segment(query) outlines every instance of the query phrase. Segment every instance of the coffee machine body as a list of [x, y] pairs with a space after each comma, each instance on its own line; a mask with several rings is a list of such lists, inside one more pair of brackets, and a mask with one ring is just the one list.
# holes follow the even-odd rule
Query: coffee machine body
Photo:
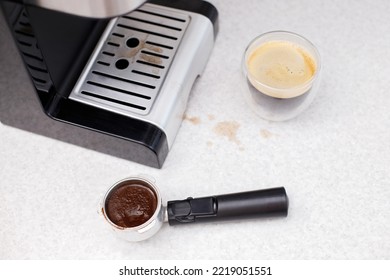
[[217, 29], [217, 9], [206, 1], [164, 0], [154, 0], [140, 6], [132, 12], [113, 18], [106, 18], [107, 13], [101, 13], [96, 17], [70, 14], [51, 9], [11, 2], [2, 1], [1, 6], [15, 42], [37, 95], [33, 96], [28, 92], [21, 91], [0, 93], [0, 121], [6, 124], [157, 168], [161, 168], [171, 148], [182, 121], [190, 91], [195, 80], [203, 71], [213, 47]]

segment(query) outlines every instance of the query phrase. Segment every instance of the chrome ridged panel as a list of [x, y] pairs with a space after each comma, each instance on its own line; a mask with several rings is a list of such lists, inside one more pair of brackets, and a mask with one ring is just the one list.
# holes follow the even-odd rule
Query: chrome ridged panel
[[163, 83], [190, 20], [190, 15], [170, 10], [160, 9], [156, 6], [147, 4], [137, 10], [111, 21], [108, 27], [70, 96], [71, 99], [104, 109], [127, 115], [139, 114], [144, 115], [149, 113]]

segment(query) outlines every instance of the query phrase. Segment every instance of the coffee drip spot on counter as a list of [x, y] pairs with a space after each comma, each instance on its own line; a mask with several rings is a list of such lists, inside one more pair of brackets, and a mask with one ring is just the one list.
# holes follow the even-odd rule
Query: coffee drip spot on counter
[[[237, 132], [240, 126], [240, 124], [235, 121], [223, 121], [216, 123], [213, 128], [213, 132], [219, 136], [227, 138], [229, 141], [234, 143], [240, 146], [240, 150], [241, 150], [245, 149], [241, 146], [241, 143], [237, 137]], [[194, 116], [189, 116], [185, 114], [183, 117], [184, 120], [189, 122], [194, 125], [198, 125], [202, 122], [201, 121], [200, 117]], [[209, 121], [213, 121], [215, 120], [215, 116], [210, 114], [207, 117]], [[210, 147], [213, 145], [213, 141], [208, 141], [206, 146]]]
[[183, 117], [183, 120], [188, 121], [194, 125], [199, 125], [201, 123], [201, 119], [200, 118], [195, 116], [193, 117], [191, 117], [185, 114]]
[[[242, 152], [245, 148], [242, 146], [240, 141], [237, 136], [238, 129], [240, 128], [240, 124], [235, 121], [222, 121], [214, 125], [213, 130], [214, 133], [221, 137], [225, 137], [231, 142], [236, 143]], [[184, 115], [182, 119], [194, 125], [199, 125], [202, 121], [200, 117]], [[277, 136], [277, 135], [266, 129], [261, 129], [260, 134], [261, 138], [266, 139]], [[210, 113], [206, 118], [210, 121], [215, 121], [215, 116]], [[207, 147], [211, 148], [214, 144], [213, 141], [206, 141]]]
[[208, 120], [212, 121], [215, 120], [215, 115], [211, 114], [208, 115]]
[[219, 122], [215, 125], [213, 130], [217, 135], [225, 137], [230, 141], [236, 143], [237, 145], [241, 145], [241, 142], [238, 140], [237, 135], [238, 130], [240, 126], [236, 121], [222, 121], [224, 122]]
[[260, 132], [261, 137], [265, 139], [268, 139], [274, 136], [277, 136], [277, 134], [275, 134], [266, 129], [261, 129]]

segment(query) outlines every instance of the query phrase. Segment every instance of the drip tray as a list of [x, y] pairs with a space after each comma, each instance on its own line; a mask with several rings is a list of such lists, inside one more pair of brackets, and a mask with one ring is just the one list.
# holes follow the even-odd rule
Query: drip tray
[[140, 8], [124, 16], [111, 20], [90, 60], [86, 66], [69, 98], [84, 103], [107, 110], [126, 115], [145, 115], [149, 113], [167, 74], [186, 29], [190, 21], [189, 15], [154, 5], [146, 4]]

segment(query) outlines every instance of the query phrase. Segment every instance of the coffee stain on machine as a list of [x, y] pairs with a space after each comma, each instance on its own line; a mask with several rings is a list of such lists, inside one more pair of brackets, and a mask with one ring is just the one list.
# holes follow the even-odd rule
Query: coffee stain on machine
[[[158, 56], [163, 52], [162, 48], [155, 46], [151, 45], [147, 42], [148, 37], [144, 38], [145, 39], [132, 38], [129, 40], [133, 39], [137, 40], [138, 44], [136, 46], [129, 48], [127, 48], [126, 52], [122, 54], [122, 56], [133, 59], [133, 64], [135, 59], [138, 54], [139, 54], [139, 58], [145, 61], [150, 63], [159, 65], [163, 62], [161, 58]], [[145, 51], [143, 53], [143, 50], [147, 50]], [[156, 55], [153, 54], [155, 53]]]
[[141, 53], [139, 57], [143, 60], [147, 62], [152, 64], [161, 65], [162, 63], [162, 59], [159, 57], [153, 55], [142, 53]]

